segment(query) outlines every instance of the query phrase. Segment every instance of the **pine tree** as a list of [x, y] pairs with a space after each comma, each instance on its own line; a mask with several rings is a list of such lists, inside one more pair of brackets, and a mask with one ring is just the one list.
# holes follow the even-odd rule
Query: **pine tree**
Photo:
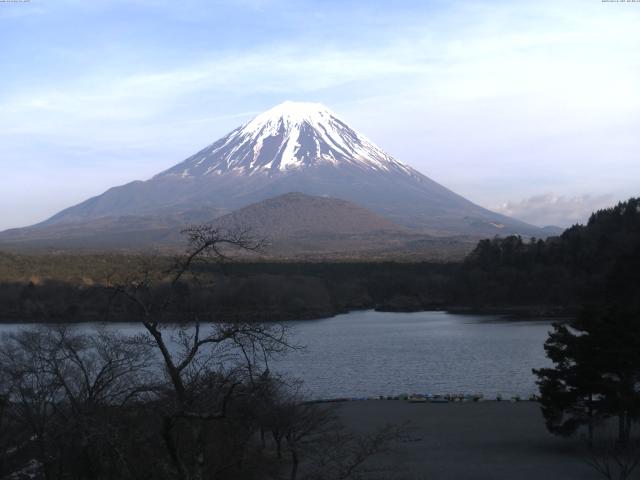
[[567, 325], [556, 324], [545, 344], [545, 351], [555, 367], [535, 370], [540, 390], [542, 409], [548, 429], [553, 433], [568, 436], [584, 425], [588, 426], [591, 440], [597, 420], [614, 416], [618, 418], [618, 440], [624, 446], [630, 439], [632, 424], [640, 418], [640, 267], [640, 248], [634, 254], [618, 262], [608, 280], [604, 304], [585, 308], [579, 317]]
[[544, 368], [533, 371], [537, 375], [540, 392], [540, 401], [548, 430], [553, 433], [564, 436], [573, 434], [582, 426], [587, 426], [589, 434], [589, 442], [593, 439], [594, 429], [598, 420], [607, 415], [599, 401], [599, 393], [602, 389], [602, 380], [592, 353], [595, 347], [592, 343], [593, 338], [575, 331], [575, 326], [571, 327], [556, 323], [545, 344], [545, 351], [554, 364], [554, 368]]

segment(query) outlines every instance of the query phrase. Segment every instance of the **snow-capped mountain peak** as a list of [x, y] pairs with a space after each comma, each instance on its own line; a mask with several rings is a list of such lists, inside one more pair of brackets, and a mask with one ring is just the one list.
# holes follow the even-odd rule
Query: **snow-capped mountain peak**
[[264, 127], [273, 126], [277, 126], [281, 121], [288, 129], [307, 123], [313, 126], [318, 126], [332, 118], [338, 118], [336, 114], [320, 103], [286, 101], [260, 114], [245, 124], [242, 128], [248, 132], [260, 132]]
[[259, 173], [271, 175], [295, 171], [308, 167], [355, 167], [359, 169], [387, 172], [394, 171], [413, 176], [418, 174], [412, 168], [390, 156], [363, 135], [352, 129], [331, 110], [319, 103], [297, 102], [286, 101], [262, 113], [216, 142], [160, 175], [178, 175], [184, 177], [196, 177], [231, 174], [250, 175]]
[[[146, 181], [130, 183], [114, 188], [60, 212], [41, 224], [38, 228], [111, 218], [114, 231], [121, 228], [120, 217], [133, 226], [131, 218], [151, 216], [153, 224], [158, 221], [175, 222], [175, 218], [202, 218], [227, 213], [276, 196], [296, 192], [317, 197], [346, 200], [372, 211], [402, 226], [438, 235], [489, 235], [514, 233], [541, 237], [545, 233], [537, 228], [484, 209], [393, 158], [321, 104], [285, 102], [259, 115], [184, 161]], [[289, 206], [286, 215], [303, 215], [300, 210]], [[92, 236], [98, 224], [88, 223]]]

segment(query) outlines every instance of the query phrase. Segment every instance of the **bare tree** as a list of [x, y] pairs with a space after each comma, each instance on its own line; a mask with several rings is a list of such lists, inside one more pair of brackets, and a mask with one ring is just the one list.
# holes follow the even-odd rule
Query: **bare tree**
[[[148, 271], [140, 279], [111, 285], [115, 296], [122, 296], [136, 306], [148, 336], [139, 340], [155, 347], [161, 355], [171, 390], [164, 393], [169, 399], [163, 420], [163, 439], [179, 479], [202, 479], [211, 465], [207, 464], [207, 432], [210, 428], [210, 422], [226, 418], [228, 405], [232, 398], [242, 395], [249, 395], [246, 388], [255, 384], [255, 380], [267, 370], [269, 357], [293, 347], [287, 342], [286, 329], [280, 325], [241, 321], [231, 322], [216, 322], [211, 319], [208, 325], [203, 326], [203, 317], [207, 312], [193, 312], [188, 309], [188, 303], [181, 299], [182, 314], [177, 326], [168, 326], [163, 323], [163, 316], [172, 306], [187, 282], [198, 282], [197, 268], [207, 261], [222, 262], [227, 258], [228, 249], [255, 252], [262, 251], [263, 242], [254, 240], [246, 230], [224, 230], [207, 225], [192, 227], [184, 231], [188, 239], [188, 247], [184, 256], [177, 258], [163, 285], [153, 285], [153, 276]], [[176, 437], [178, 424], [190, 433], [193, 448], [186, 453], [178, 447]]]
[[150, 389], [145, 383], [149, 375], [149, 352], [129, 342], [127, 338], [113, 332], [98, 330], [91, 334], [80, 333], [74, 328], [56, 326], [22, 331], [4, 337], [0, 348], [1, 374], [9, 391], [7, 399], [16, 435], [13, 451], [34, 445], [36, 456], [46, 478], [60, 478], [65, 457], [74, 459], [65, 469], [81, 469], [89, 465], [93, 468], [113, 462], [113, 455], [119, 447], [118, 442], [110, 437], [109, 420], [118, 408], [141, 399]]
[[394, 442], [400, 438], [405, 432], [405, 426], [387, 425], [369, 434], [358, 434], [348, 431], [340, 422], [335, 422], [325, 429], [320, 431], [316, 437], [311, 439], [313, 449], [308, 455], [308, 472], [302, 477], [306, 480], [355, 480], [367, 478], [375, 471], [382, 470], [373, 468], [368, 462], [372, 457], [390, 450]]
[[12, 383], [3, 368], [0, 368], [0, 476], [4, 471], [4, 467], [11, 440], [8, 434], [8, 424], [10, 413], [12, 389]]
[[625, 444], [614, 441], [602, 442], [589, 448], [589, 453], [586, 459], [586, 463], [596, 471], [604, 478], [608, 480], [625, 480], [629, 479], [640, 463], [640, 442], [632, 440]]
[[373, 456], [386, 450], [405, 432], [405, 426], [385, 426], [369, 434], [358, 434], [348, 431], [339, 419], [335, 407], [316, 402], [306, 401], [300, 393], [300, 383], [291, 383], [279, 378], [273, 378], [269, 383], [269, 392], [263, 398], [267, 403], [261, 414], [260, 421], [261, 426], [270, 432], [275, 445], [277, 458], [284, 462], [285, 452], [288, 457], [289, 470], [288, 479], [293, 480], [301, 479], [314, 480], [340, 480], [359, 478], [367, 461]]

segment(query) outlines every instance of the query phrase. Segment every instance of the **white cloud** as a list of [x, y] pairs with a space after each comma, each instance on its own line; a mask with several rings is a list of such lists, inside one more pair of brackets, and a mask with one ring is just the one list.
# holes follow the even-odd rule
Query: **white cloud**
[[519, 201], [506, 202], [492, 210], [540, 226], [554, 226], [567, 227], [577, 223], [585, 223], [593, 211], [612, 206], [616, 203], [614, 195], [585, 195], [569, 197], [547, 193], [526, 198]]

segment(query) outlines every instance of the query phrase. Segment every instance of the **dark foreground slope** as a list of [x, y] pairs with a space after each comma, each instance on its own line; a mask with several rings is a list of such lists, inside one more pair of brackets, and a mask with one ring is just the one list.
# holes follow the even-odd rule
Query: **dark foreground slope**
[[388, 423], [408, 425], [408, 434], [388, 453], [372, 458], [368, 465], [373, 472], [369, 478], [378, 479], [418, 480], [423, 479], [446, 480], [596, 480], [603, 477], [585, 463], [589, 458], [586, 448], [579, 440], [554, 437], [546, 431], [539, 404], [535, 402], [497, 402], [434, 404], [414, 404], [398, 401], [358, 401], [341, 404], [337, 411], [347, 426], [358, 432], [368, 432]]

